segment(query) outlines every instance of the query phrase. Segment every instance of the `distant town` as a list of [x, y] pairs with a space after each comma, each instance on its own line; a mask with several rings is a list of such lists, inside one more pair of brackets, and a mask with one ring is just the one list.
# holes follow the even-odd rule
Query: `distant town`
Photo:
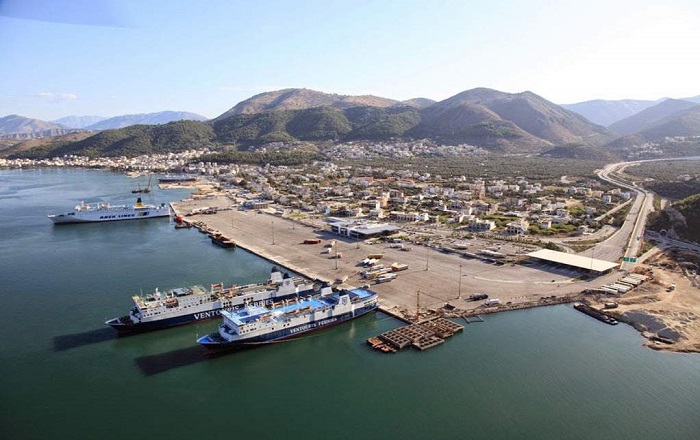
[[[197, 162], [198, 158], [211, 152], [206, 149], [147, 156], [90, 158], [78, 156], [44, 159], [0, 159], [0, 167], [18, 168], [37, 167], [74, 167], [97, 168], [136, 173], [158, 173], [181, 172], [210, 178], [223, 189], [238, 189], [237, 194], [245, 196], [245, 205], [255, 209], [275, 208], [297, 218], [312, 217], [340, 217], [349, 222], [389, 221], [393, 223], [439, 227], [450, 234], [486, 233], [510, 237], [527, 235], [542, 236], [560, 235], [565, 236], [591, 234], [605, 224], [616, 222], [615, 212], [633, 197], [631, 193], [591, 177], [570, 181], [565, 175], [551, 181], [530, 181], [527, 176], [500, 176], [494, 179], [457, 177], [445, 178], [430, 173], [365, 166], [359, 167], [337, 165], [331, 162], [315, 162], [306, 166], [262, 166]], [[336, 148], [348, 150], [350, 146], [340, 145]], [[464, 150], [464, 146], [450, 148]]]

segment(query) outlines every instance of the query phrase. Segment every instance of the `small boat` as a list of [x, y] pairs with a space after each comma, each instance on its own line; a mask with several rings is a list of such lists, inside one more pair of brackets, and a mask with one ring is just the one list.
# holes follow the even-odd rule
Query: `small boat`
[[149, 180], [147, 185], [145, 188], [141, 188], [140, 184], [138, 188], [139, 189], [132, 190], [131, 192], [135, 194], [138, 193], [149, 193], [151, 192], [150, 188], [151, 184], [152, 176], [153, 175], [149, 176]]

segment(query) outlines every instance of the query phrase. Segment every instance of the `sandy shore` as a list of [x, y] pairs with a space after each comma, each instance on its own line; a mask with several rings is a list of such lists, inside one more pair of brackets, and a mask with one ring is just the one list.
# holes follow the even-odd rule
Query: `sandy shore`
[[691, 268], [700, 261], [697, 254], [660, 251], [644, 264], [637, 267], [635, 271], [649, 275], [652, 279], [617, 299], [600, 297], [595, 305], [602, 307], [603, 303], [613, 300], [619, 304], [618, 308], [612, 310], [608, 313], [635, 327], [647, 340], [646, 345], [652, 349], [682, 352], [700, 352], [700, 281]]

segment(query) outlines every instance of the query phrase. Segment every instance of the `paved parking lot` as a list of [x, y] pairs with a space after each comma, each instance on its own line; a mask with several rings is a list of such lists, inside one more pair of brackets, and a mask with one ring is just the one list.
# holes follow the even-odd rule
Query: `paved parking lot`
[[[345, 286], [369, 284], [379, 293], [381, 306], [414, 311], [419, 295], [421, 307], [439, 307], [448, 302], [459, 308], [472, 308], [481, 306], [482, 302], [468, 302], [463, 299], [474, 293], [486, 293], [491, 298], [499, 298], [502, 303], [536, 301], [540, 298], [576, 292], [605, 283], [605, 277], [586, 281], [576, 279], [581, 275], [578, 271], [541, 262], [534, 262], [530, 265], [493, 263], [461, 257], [458, 253], [442, 253], [433, 248], [414, 244], [407, 244], [411, 251], [402, 251], [384, 243], [371, 245], [361, 241], [341, 238], [330, 233], [269, 214], [232, 209], [211, 215], [198, 215], [187, 218], [191, 221], [202, 221], [253, 252], [309, 277], [332, 281], [346, 277]], [[382, 262], [387, 266], [394, 262], [408, 264], [408, 269], [400, 272], [395, 280], [377, 285], [359, 276], [365, 269], [358, 263], [370, 254], [383, 253]], [[212, 200], [175, 202], [174, 207], [180, 212], [188, 212], [201, 205], [212, 205]], [[325, 245], [333, 241], [337, 244], [331, 253], [322, 253]], [[323, 241], [318, 244], [303, 244], [305, 239], [318, 238]], [[480, 241], [474, 241], [468, 248], [478, 249], [484, 247]], [[338, 259], [332, 258], [337, 253], [342, 256]]]

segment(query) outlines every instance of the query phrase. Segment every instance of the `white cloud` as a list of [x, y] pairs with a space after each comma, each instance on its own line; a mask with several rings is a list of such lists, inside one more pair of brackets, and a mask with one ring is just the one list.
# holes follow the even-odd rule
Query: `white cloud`
[[52, 102], [65, 101], [70, 101], [77, 100], [78, 96], [74, 94], [70, 93], [63, 93], [45, 92], [41, 92], [33, 96], [44, 100]]

